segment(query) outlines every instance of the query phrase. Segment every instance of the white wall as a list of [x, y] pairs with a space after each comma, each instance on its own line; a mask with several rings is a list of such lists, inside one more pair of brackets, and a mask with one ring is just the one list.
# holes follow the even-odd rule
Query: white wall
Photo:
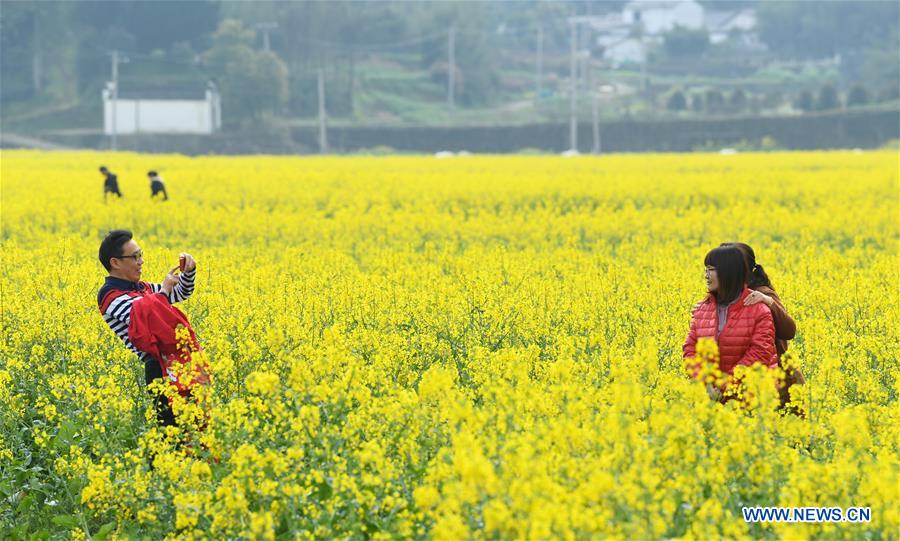
[[612, 45], [605, 49], [604, 54], [604, 58], [610, 59], [618, 65], [626, 62], [641, 63], [645, 61], [645, 49], [643, 44], [637, 39], [629, 39]]
[[[215, 102], [192, 100], [145, 100], [119, 99], [117, 104], [116, 113], [116, 133], [121, 135], [141, 133], [162, 133], [211, 134], [219, 127], [220, 121], [218, 107], [214, 107]], [[112, 122], [113, 105], [104, 91], [104, 133], [108, 135], [112, 134]]]
[[704, 11], [702, 6], [696, 2], [689, 0], [681, 2], [676, 1], [668, 2], [630, 2], [623, 10], [623, 21], [628, 24], [634, 24], [637, 20], [637, 12], [640, 11], [640, 19], [643, 24], [645, 32], [650, 35], [656, 35], [668, 32], [676, 26], [692, 29], [699, 29], [703, 27], [704, 19]]

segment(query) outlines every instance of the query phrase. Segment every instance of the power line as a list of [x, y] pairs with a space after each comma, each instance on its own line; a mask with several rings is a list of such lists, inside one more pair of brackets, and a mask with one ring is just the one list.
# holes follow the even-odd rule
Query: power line
[[326, 46], [336, 50], [348, 52], [364, 52], [398, 48], [444, 38], [448, 36], [449, 30], [436, 33], [430, 34], [396, 42], [379, 44], [348, 44], [323, 40], [315, 38], [301, 37], [300, 41]]

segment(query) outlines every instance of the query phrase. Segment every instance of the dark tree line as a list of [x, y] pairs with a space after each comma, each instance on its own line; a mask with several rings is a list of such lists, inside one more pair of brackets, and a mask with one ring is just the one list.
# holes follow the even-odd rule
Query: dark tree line
[[[268, 113], [286, 111], [293, 115], [314, 115], [317, 104], [316, 71], [326, 72], [330, 115], [355, 115], [361, 81], [359, 66], [379, 55], [403, 59], [441, 87], [449, 78], [447, 33], [453, 27], [456, 39], [454, 80], [456, 101], [461, 107], [489, 105], [499, 97], [501, 67], [509, 66], [512, 57], [531, 58], [535, 52], [538, 27], [543, 31], [545, 52], [566, 56], [569, 45], [569, 15], [597, 15], [620, 10], [625, 1], [419, 2], [313, 2], [192, 0], [175, 2], [120, 0], [93, 2], [4, 2], [0, 21], [0, 100], [5, 104], [36, 99], [52, 103], [63, 103], [98, 94], [110, 71], [110, 50], [131, 54], [136, 61], [122, 71], [126, 77], [148, 58], [164, 59], [167, 68], [158, 70], [160, 80], [179, 72], [181, 77], [212, 78], [221, 87], [226, 110], [236, 112], [238, 119], [256, 119]], [[812, 2], [802, 1], [759, 2], [754, 0], [704, 1], [706, 8], [756, 8], [758, 16], [758, 29], [773, 58], [806, 59], [838, 55], [846, 58], [847, 80], [862, 83], [867, 95], [847, 95], [847, 102], [858, 103], [885, 96], [900, 95], [900, 38], [898, 32], [900, 3], [879, 0]], [[711, 46], [705, 33], [679, 29], [666, 36], [664, 48], [672, 60], [701, 53]], [[275, 22], [279, 26], [269, 31], [271, 52], [264, 51], [259, 24]], [[675, 97], [674, 107], [694, 108], [686, 95], [683, 102]], [[547, 70], [557, 69], [565, 77], [566, 67], [547, 65]], [[521, 60], [518, 69], [531, 70], [532, 66]], [[400, 96], [408, 89], [401, 87], [395, 90]]]

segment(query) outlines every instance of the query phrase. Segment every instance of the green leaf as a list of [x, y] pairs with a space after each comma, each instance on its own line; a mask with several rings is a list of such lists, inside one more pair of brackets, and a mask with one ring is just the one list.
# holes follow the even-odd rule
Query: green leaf
[[51, 520], [55, 525], [66, 527], [73, 528], [78, 526], [78, 521], [76, 517], [69, 515], [55, 515]]
[[26, 539], [27, 531], [28, 527], [26, 523], [25, 525], [20, 526], [11, 532], [10, 541], [17, 541]]
[[95, 541], [105, 541], [110, 532], [112, 531], [115, 526], [115, 521], [103, 525], [91, 538]]
[[140, 533], [142, 528], [136, 523], [129, 523], [127, 521], [119, 531], [119, 536], [122, 537], [133, 540], [137, 539], [141, 539]]
[[65, 420], [61, 425], [57, 435], [60, 446], [64, 449], [68, 449], [68, 446], [72, 444], [77, 430], [73, 422], [69, 420]]
[[25, 513], [33, 504], [35, 500], [33, 494], [29, 494], [23, 498], [16, 507], [16, 513]]
[[77, 478], [73, 478], [68, 481], [69, 492], [73, 495], [80, 495], [82, 488], [82, 481]]

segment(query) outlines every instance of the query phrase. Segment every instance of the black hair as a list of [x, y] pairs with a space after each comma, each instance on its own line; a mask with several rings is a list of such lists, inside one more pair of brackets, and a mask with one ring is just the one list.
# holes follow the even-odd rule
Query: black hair
[[128, 230], [112, 230], [106, 236], [101, 243], [99, 250], [99, 260], [107, 271], [111, 271], [110, 259], [116, 257], [122, 257], [122, 246], [133, 238], [132, 232]]
[[770, 288], [774, 290], [770, 279], [761, 265], [757, 264], [754, 251], [748, 244], [737, 242], [723, 243], [722, 246], [731, 245], [736, 247], [741, 251], [744, 256], [746, 264], [748, 269], [747, 286], [751, 288], [755, 288], [763, 286]]
[[712, 250], [705, 256], [704, 264], [715, 268], [718, 280], [718, 288], [714, 293], [718, 304], [729, 304], [738, 298], [744, 289], [748, 274], [748, 270], [745, 258], [741, 250], [733, 245], [722, 245]]
[[108, 170], [106, 166], [100, 166], [99, 171], [102, 172], [107, 172]]
[[156, 176], [158, 176], [158, 173], [154, 170], [152, 170], [148, 172], [147, 175], [151, 177]]

